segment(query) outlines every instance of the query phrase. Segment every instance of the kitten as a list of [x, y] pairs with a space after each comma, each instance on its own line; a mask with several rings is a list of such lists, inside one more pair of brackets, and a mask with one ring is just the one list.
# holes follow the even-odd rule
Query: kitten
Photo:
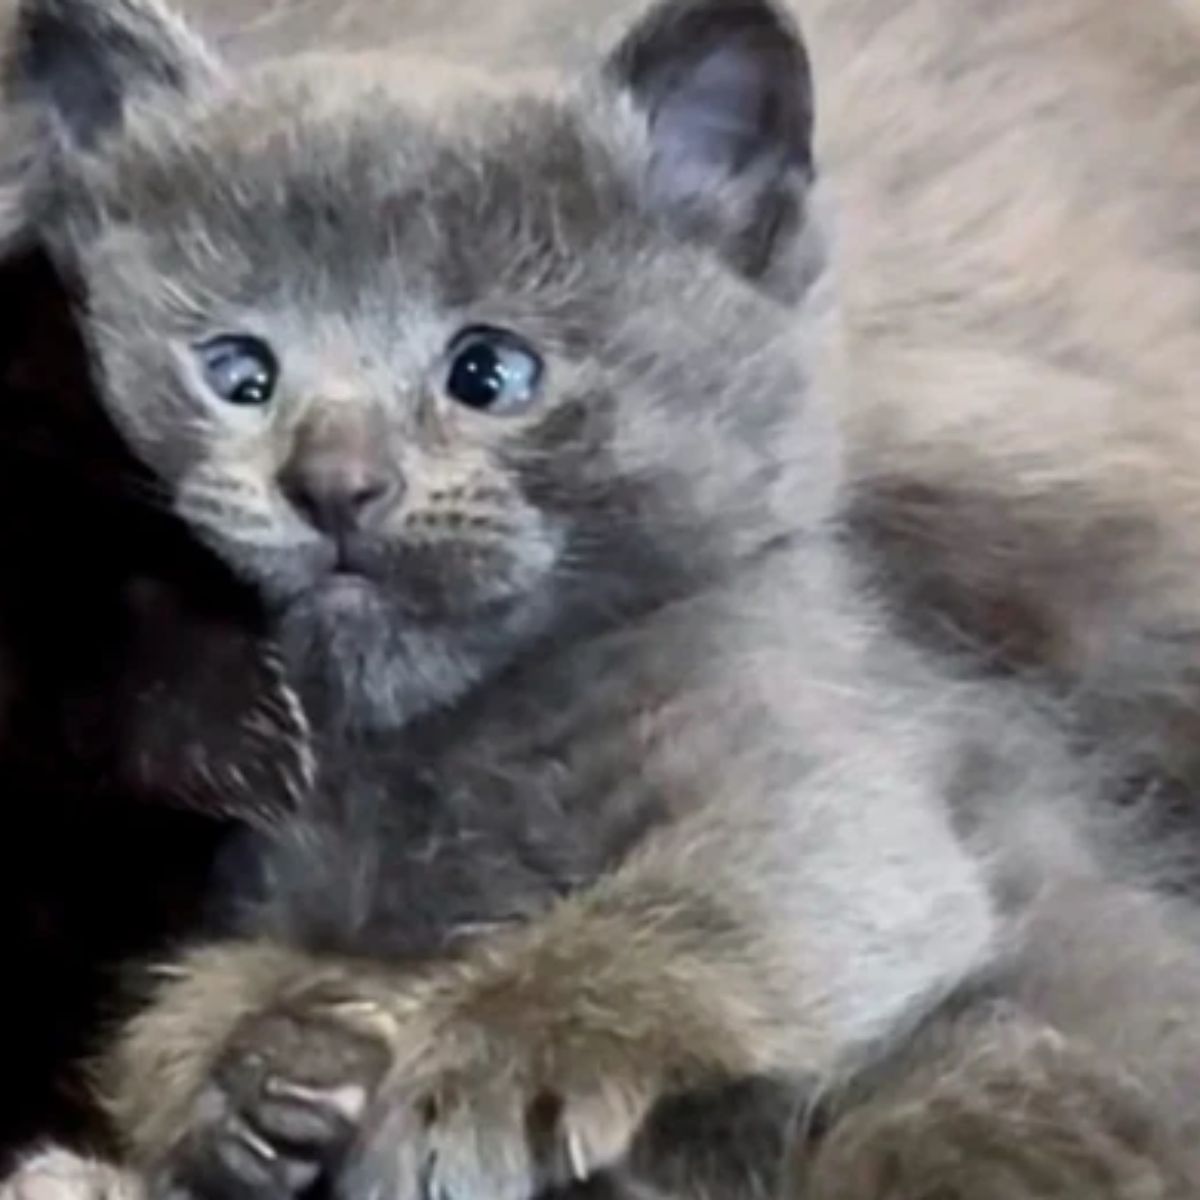
[[[1109, 860], [1120, 848], [1092, 794], [1091, 766], [1066, 756], [1049, 719], [1020, 696], [944, 678], [888, 633], [839, 542], [840, 446], [829, 397], [809, 380], [832, 315], [811, 155], [809, 77], [797, 32], [766, 0], [666, 0], [578, 81], [478, 79], [398, 56], [295, 59], [236, 73], [153, 0], [26, 0], [11, 73], [45, 140], [27, 211], [86, 301], [82, 313], [106, 401], [132, 444], [172, 489], [180, 513], [265, 599], [323, 727], [321, 780], [303, 817], [262, 843], [241, 939], [202, 947], [176, 964], [112, 1053], [106, 1087], [136, 1174], [118, 1177], [71, 1159], [37, 1158], [9, 1183], [10, 1194], [104, 1195], [114, 1187], [210, 1196], [302, 1194], [319, 1178], [340, 1193], [522, 1197], [555, 1185], [763, 1194], [791, 1181], [815, 1196], [1186, 1196], [1199, 1179], [1193, 1022], [1200, 978], [1190, 920]], [[765, 1118], [718, 1147], [695, 1136], [700, 1115], [727, 1129], [730, 1109]], [[788, 1118], [811, 1103], [820, 1121], [791, 1130]]]

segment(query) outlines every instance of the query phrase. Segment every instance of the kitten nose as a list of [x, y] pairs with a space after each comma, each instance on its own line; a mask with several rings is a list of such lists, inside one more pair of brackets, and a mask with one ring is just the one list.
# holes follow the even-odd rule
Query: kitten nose
[[279, 480], [281, 489], [298, 512], [317, 530], [335, 537], [360, 529], [392, 506], [403, 494], [403, 483], [398, 470], [366, 454], [300, 454], [281, 474]]

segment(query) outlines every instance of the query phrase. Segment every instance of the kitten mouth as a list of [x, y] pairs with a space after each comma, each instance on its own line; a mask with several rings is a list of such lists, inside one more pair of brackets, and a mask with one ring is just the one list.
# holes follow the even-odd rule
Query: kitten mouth
[[377, 591], [381, 582], [380, 573], [362, 552], [354, 545], [340, 544], [326, 570], [316, 581], [316, 591], [323, 593], [372, 593]]
[[346, 616], [363, 616], [378, 609], [381, 601], [379, 584], [364, 572], [337, 568], [327, 573], [312, 586], [310, 594], [320, 609], [331, 615], [340, 613]]
[[350, 596], [365, 596], [378, 593], [382, 579], [377, 563], [372, 562], [362, 548], [340, 538], [331, 548], [331, 552], [311, 581], [310, 588], [321, 597]]
[[512, 608], [524, 602], [544, 571], [544, 563], [530, 564], [505, 551], [505, 546], [449, 544], [394, 544], [384, 547], [349, 539], [327, 545], [317, 561], [311, 561], [283, 606], [319, 615], [322, 620], [385, 621], [390, 623], [439, 624], [501, 618]]
[[371, 573], [343, 562], [339, 562], [315, 582], [315, 590], [321, 593], [370, 593], [378, 590], [379, 582]]
[[363, 572], [340, 568], [332, 571], [318, 583], [319, 590], [345, 591], [356, 590], [374, 590], [377, 585], [368, 575]]

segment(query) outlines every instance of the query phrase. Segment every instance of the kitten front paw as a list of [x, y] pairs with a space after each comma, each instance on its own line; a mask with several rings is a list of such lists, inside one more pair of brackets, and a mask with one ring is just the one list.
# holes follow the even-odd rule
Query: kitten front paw
[[193, 1105], [189, 1127], [155, 1178], [154, 1193], [159, 1196], [191, 1196], [203, 1200], [224, 1200], [230, 1196], [276, 1200], [302, 1193], [320, 1177], [334, 1171], [354, 1135], [388, 1063], [387, 1045], [361, 1025], [346, 1020], [344, 1004], [275, 1010], [248, 1019], [235, 1032]]

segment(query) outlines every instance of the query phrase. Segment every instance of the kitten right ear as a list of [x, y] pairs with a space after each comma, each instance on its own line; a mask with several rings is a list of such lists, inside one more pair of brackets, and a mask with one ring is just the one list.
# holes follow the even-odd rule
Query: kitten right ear
[[51, 130], [72, 149], [85, 150], [122, 124], [129, 101], [162, 92], [184, 94], [216, 74], [216, 63], [200, 39], [156, 0], [20, 0], [14, 46], [7, 71], [14, 96], [45, 118]]
[[761, 281], [784, 272], [804, 240], [806, 196], [814, 175], [811, 148], [813, 117], [809, 63], [800, 33], [778, 0], [658, 0], [617, 48], [607, 65], [607, 76], [645, 119], [651, 158], [645, 178], [647, 202], [676, 225], [711, 242], [744, 274]]

